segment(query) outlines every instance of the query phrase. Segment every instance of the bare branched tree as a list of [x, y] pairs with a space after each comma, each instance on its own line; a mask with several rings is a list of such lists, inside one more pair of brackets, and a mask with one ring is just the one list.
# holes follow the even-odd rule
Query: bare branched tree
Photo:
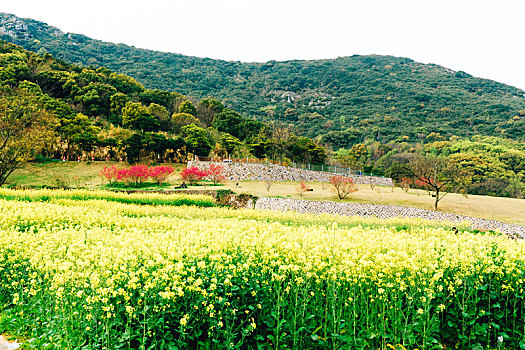
[[434, 206], [434, 210], [438, 210], [438, 203], [445, 195], [454, 190], [459, 191], [469, 183], [468, 178], [469, 174], [463, 171], [455, 165], [448, 161], [445, 157], [429, 156], [417, 156], [408, 163], [407, 170], [414, 179], [427, 186], [434, 194], [435, 199]]

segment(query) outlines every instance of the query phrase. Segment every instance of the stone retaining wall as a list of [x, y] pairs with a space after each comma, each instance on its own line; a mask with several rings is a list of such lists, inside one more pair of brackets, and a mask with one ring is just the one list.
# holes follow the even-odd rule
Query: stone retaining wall
[[[225, 173], [228, 180], [235, 181], [251, 180], [258, 181], [264, 181], [270, 179], [273, 181], [309, 181], [328, 182], [331, 176], [335, 175], [334, 173], [299, 169], [280, 165], [270, 164], [245, 163], [227, 162], [188, 161], [188, 167], [196, 166], [201, 169], [208, 169], [211, 164], [219, 165], [224, 167]], [[391, 178], [371, 176], [348, 175], [356, 184], [371, 184], [387, 186], [393, 186]]]
[[497, 221], [441, 212], [408, 207], [351, 203], [333, 202], [326, 202], [279, 198], [272, 198], [260, 197], [255, 204], [255, 209], [266, 209], [284, 211], [294, 211], [302, 213], [326, 213], [350, 216], [376, 217], [381, 218], [403, 217], [412, 218], [421, 218], [436, 221], [446, 221], [458, 224], [462, 222], [470, 222], [471, 229], [486, 230], [497, 230], [514, 238], [525, 238], [525, 226], [513, 224], [509, 224]]

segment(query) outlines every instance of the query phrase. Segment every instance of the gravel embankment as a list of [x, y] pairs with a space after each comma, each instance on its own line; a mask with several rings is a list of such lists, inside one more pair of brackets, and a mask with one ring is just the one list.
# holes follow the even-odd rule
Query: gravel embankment
[[314, 201], [280, 198], [273, 198], [261, 197], [256, 202], [255, 209], [267, 209], [283, 211], [294, 211], [302, 213], [326, 213], [350, 216], [376, 217], [381, 218], [403, 217], [412, 218], [421, 218], [430, 220], [447, 221], [455, 223], [471, 222], [471, 229], [500, 231], [514, 238], [525, 238], [525, 226], [513, 224], [509, 224], [497, 221], [441, 212], [408, 207], [381, 205]]
[[[223, 167], [226, 178], [232, 181], [243, 181], [247, 180], [258, 181], [264, 181], [268, 180], [277, 181], [306, 181], [329, 182], [331, 177], [335, 175], [334, 173], [301, 169], [273, 164], [244, 163], [224, 162], [188, 161], [188, 167], [196, 166], [202, 169], [208, 169], [211, 164]], [[386, 177], [364, 176], [348, 174], [344, 176], [351, 178], [356, 184], [372, 184], [386, 186], [393, 186], [392, 179]]]

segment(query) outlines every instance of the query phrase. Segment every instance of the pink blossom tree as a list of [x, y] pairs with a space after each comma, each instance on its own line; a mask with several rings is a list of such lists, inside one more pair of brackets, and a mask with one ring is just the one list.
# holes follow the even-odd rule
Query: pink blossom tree
[[215, 186], [219, 183], [225, 182], [226, 181], [226, 177], [224, 173], [224, 167], [219, 165], [211, 164], [210, 165], [208, 171], [207, 169], [207, 174], [206, 178], [212, 181]]
[[115, 183], [118, 179], [118, 175], [119, 169], [118, 170], [115, 166], [107, 167], [106, 166], [99, 172], [99, 176], [106, 179], [107, 180], [109, 184], [111, 184]]
[[345, 197], [351, 193], [358, 191], [358, 189], [357, 185], [353, 182], [351, 178], [346, 177], [342, 176], [332, 176], [330, 179], [330, 184], [334, 187], [335, 191], [340, 199], [344, 199]]
[[173, 167], [169, 166], [154, 166], [156, 167], [151, 167], [149, 170], [149, 177], [155, 181], [159, 185], [161, 185], [166, 182], [167, 178], [173, 173], [175, 169]]
[[180, 173], [180, 175], [183, 181], [186, 181], [190, 183], [190, 184], [194, 184], [198, 182], [203, 180], [208, 174], [208, 172], [204, 170], [202, 170], [197, 167], [190, 167], [183, 169]]
[[117, 177], [119, 181], [122, 181], [127, 184], [136, 187], [138, 187], [148, 179], [149, 175], [149, 168], [145, 165], [137, 165], [129, 168], [119, 169]]

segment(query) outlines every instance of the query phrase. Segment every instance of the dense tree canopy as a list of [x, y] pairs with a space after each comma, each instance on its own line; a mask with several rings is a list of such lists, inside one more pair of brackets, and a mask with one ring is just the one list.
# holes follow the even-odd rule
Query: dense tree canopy
[[194, 124], [192, 124], [182, 127], [182, 133], [185, 142], [189, 151], [198, 156], [207, 156], [211, 149], [211, 144], [208, 137], [207, 133], [205, 129], [201, 128]]
[[53, 129], [56, 123], [56, 119], [45, 110], [36, 96], [28, 94], [22, 91], [3, 91], [0, 96], [0, 185], [4, 184], [8, 176], [23, 163], [32, 158], [45, 147], [46, 143], [51, 142], [53, 135]]

